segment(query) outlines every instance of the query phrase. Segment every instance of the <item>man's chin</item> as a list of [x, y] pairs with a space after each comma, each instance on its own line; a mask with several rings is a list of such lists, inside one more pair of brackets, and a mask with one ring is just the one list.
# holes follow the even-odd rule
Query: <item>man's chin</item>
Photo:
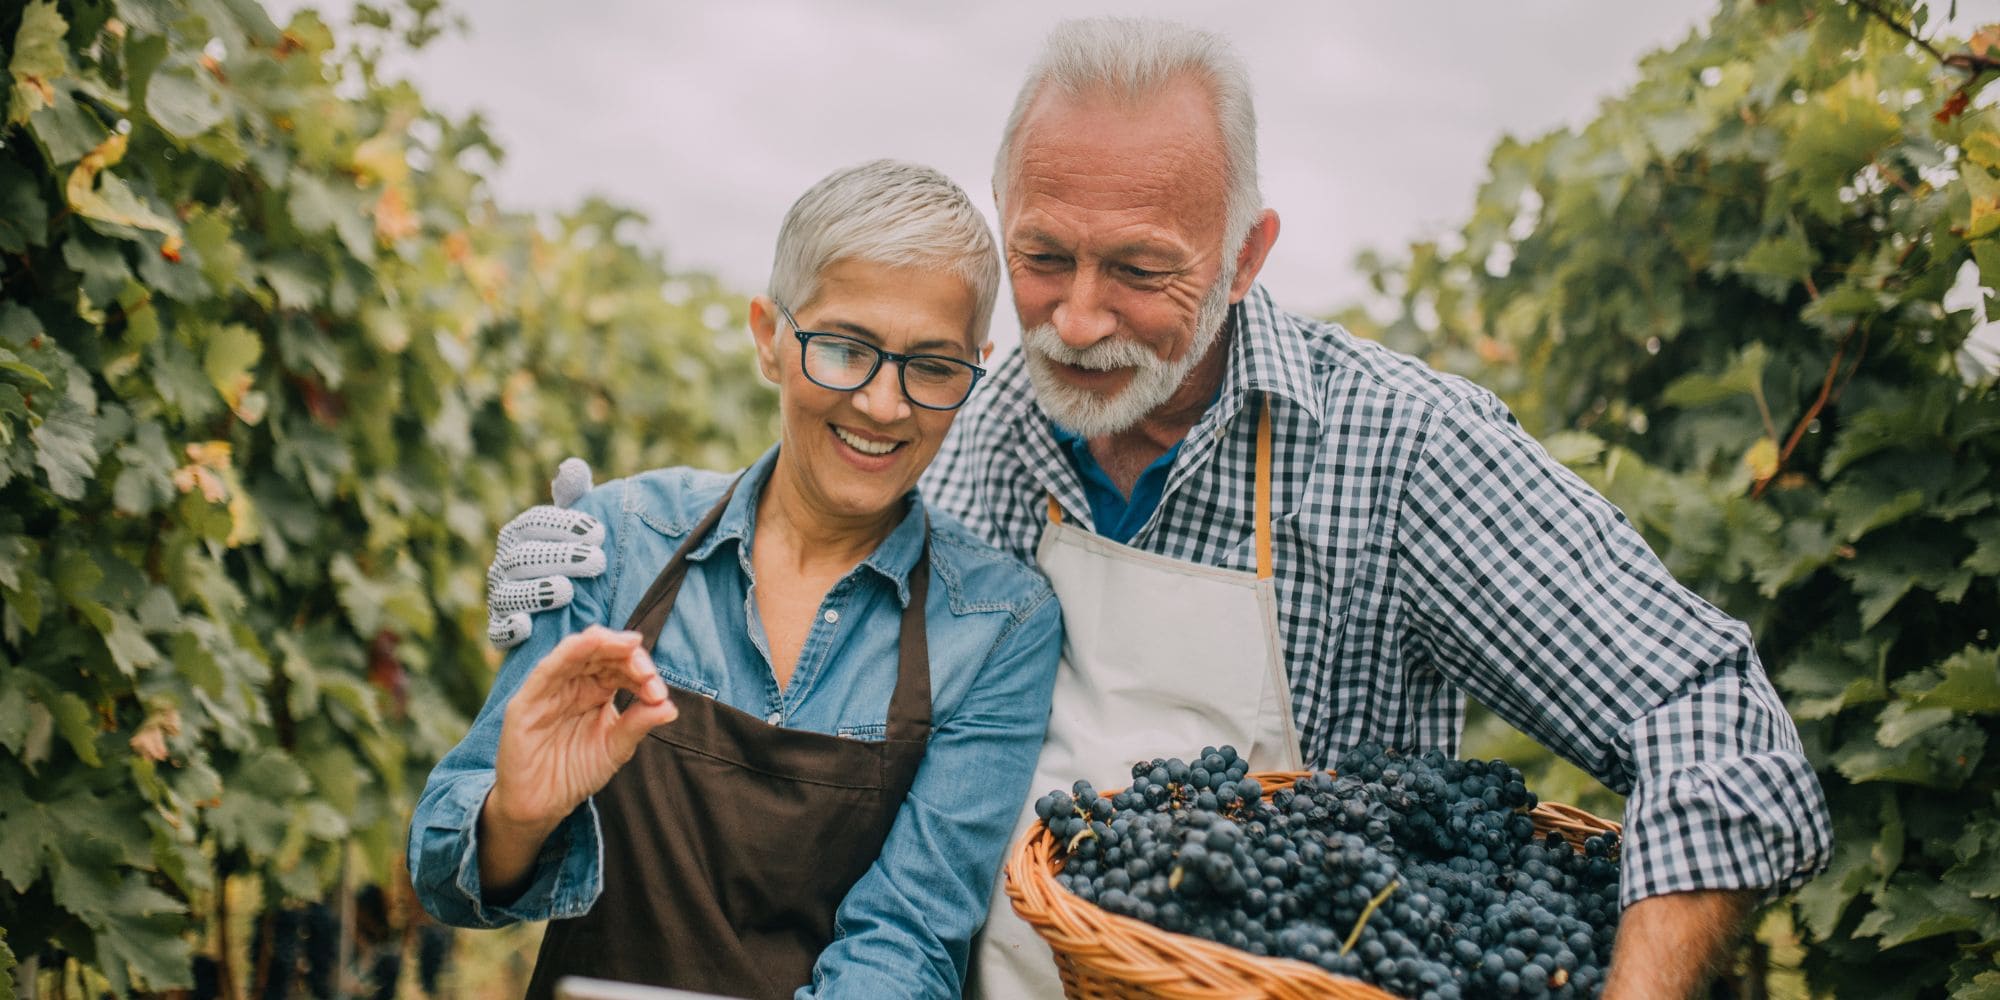
[[1083, 437], [1096, 437], [1118, 433], [1131, 428], [1144, 418], [1149, 407], [1140, 407], [1134, 395], [1142, 381], [1138, 369], [1126, 368], [1098, 371], [1060, 364], [1027, 348], [1026, 353], [1027, 367], [1038, 408], [1056, 425]]

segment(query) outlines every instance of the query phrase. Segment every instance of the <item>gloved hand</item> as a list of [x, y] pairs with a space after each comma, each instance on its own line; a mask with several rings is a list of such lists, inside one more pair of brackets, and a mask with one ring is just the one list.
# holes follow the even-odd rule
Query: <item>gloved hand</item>
[[590, 467], [583, 459], [571, 457], [563, 461], [551, 486], [554, 505], [531, 506], [501, 529], [486, 583], [490, 641], [499, 649], [509, 649], [525, 641], [531, 631], [531, 614], [566, 606], [575, 597], [571, 578], [596, 577], [606, 569], [603, 524], [585, 513], [568, 509], [592, 487]]

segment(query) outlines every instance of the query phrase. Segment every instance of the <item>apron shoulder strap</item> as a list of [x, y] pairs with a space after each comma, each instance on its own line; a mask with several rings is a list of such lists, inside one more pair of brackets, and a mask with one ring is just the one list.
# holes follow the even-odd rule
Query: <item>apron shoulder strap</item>
[[1268, 394], [1260, 400], [1256, 447], [1254, 505], [1257, 575], [1260, 580], [1272, 578], [1274, 574], [1273, 555], [1271, 466], [1272, 462], [1272, 422], [1270, 400]]
[[[1274, 575], [1272, 516], [1272, 481], [1273, 433], [1269, 397], [1260, 398], [1255, 457], [1254, 502], [1255, 541], [1258, 579], [1271, 579]], [[1048, 523], [1052, 525], [1063, 523], [1063, 509], [1052, 492], [1046, 494]]]
[[910, 572], [908, 584], [909, 600], [902, 614], [899, 642], [898, 679], [889, 705], [886, 735], [892, 739], [927, 739], [931, 724], [932, 692], [926, 630], [926, 605], [930, 575], [929, 560], [929, 525], [926, 519], [924, 549]]
[[720, 519], [741, 480], [741, 475], [729, 487], [718, 502], [690, 532], [642, 597], [624, 628], [642, 633], [642, 648], [650, 650], [657, 642], [687, 571], [687, 556], [713, 529]]

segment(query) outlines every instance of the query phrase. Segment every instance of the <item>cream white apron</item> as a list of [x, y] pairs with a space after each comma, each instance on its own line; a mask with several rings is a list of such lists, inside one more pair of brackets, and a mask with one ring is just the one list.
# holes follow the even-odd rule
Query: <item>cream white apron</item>
[[[1049, 725], [1030, 795], [1015, 828], [1016, 840], [1033, 820], [1032, 799], [1085, 777], [1100, 791], [1126, 787], [1133, 762], [1162, 756], [1191, 760], [1205, 745], [1234, 745], [1256, 770], [1297, 770], [1301, 759], [1277, 624], [1275, 583], [1272, 577], [1270, 496], [1271, 430], [1268, 404], [1259, 415], [1255, 493], [1257, 570], [1253, 573], [1193, 564], [1134, 549], [1064, 522], [1055, 498], [1036, 557], [1061, 603], [1065, 636]], [[996, 1000], [1062, 996], [1051, 951], [1014, 912], [1001, 884], [995, 889], [986, 927], [976, 944], [968, 995]]]

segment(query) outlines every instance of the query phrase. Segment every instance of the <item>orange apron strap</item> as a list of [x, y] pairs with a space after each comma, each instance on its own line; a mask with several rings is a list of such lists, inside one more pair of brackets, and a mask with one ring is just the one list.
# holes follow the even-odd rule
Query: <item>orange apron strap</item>
[[1047, 497], [1048, 517], [1051, 524], [1061, 524], [1063, 519], [1062, 509], [1054, 496], [1051, 492]]
[[1261, 401], [1256, 447], [1255, 496], [1254, 500], [1257, 564], [1258, 579], [1270, 579], [1273, 575], [1271, 495], [1272, 427], [1269, 396]]

